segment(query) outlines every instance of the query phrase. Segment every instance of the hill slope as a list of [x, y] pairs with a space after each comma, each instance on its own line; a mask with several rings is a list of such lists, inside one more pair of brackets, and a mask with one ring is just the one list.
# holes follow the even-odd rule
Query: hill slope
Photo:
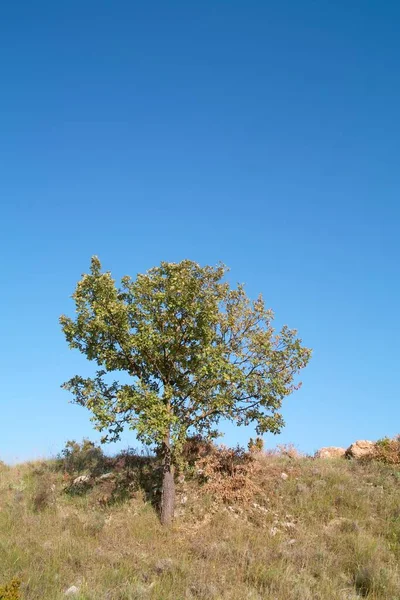
[[71, 596], [83, 600], [112, 600], [145, 599], [154, 600], [219, 599], [242, 600], [348, 600], [365, 597], [386, 600], [400, 599], [400, 503], [398, 467], [352, 461], [267, 456], [259, 453], [249, 466], [223, 474], [215, 469], [215, 476], [205, 477], [204, 470], [195, 469], [179, 484], [177, 518], [171, 530], [161, 528], [155, 510], [140, 487], [139, 474], [131, 467], [129, 484], [125, 489], [126, 498], [110, 503], [110, 482], [127, 474], [107, 475], [78, 494], [64, 493], [70, 479], [55, 467], [54, 462], [0, 468], [0, 586], [15, 577], [21, 580], [21, 598], [32, 600], [54, 600], [65, 598], [65, 591], [72, 586]]

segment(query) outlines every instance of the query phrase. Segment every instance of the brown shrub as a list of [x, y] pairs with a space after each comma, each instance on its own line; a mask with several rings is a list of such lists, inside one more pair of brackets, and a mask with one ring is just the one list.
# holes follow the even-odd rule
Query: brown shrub
[[197, 464], [199, 468], [198, 472], [205, 484], [205, 490], [211, 493], [218, 499], [227, 504], [237, 502], [237, 503], [248, 502], [259, 490], [252, 478], [254, 474], [260, 467], [253, 454], [245, 451], [242, 447], [230, 448], [222, 446], [217, 448], [215, 446], [211, 453], [199, 460]]
[[390, 438], [384, 438], [376, 442], [374, 452], [370, 457], [367, 457], [367, 459], [374, 460], [384, 463], [389, 464], [396, 465], [400, 464], [400, 435], [399, 435], [392, 439]]

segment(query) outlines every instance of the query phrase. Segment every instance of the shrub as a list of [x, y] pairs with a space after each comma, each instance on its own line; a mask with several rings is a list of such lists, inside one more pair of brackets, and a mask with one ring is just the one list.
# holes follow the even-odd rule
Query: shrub
[[0, 600], [20, 600], [21, 596], [20, 595], [20, 581], [14, 577], [10, 582], [3, 586], [0, 586]]
[[193, 466], [197, 461], [212, 453], [215, 448], [214, 444], [210, 441], [205, 439], [200, 435], [193, 435], [195, 436], [188, 437], [185, 441], [182, 450], [182, 458], [184, 463], [189, 466]]
[[116, 475], [117, 488], [114, 493], [113, 498], [118, 500], [131, 495], [140, 489], [143, 490], [147, 498], [153, 500], [154, 493], [160, 486], [162, 471], [156, 456], [146, 451], [140, 453], [134, 449], [129, 449], [118, 454], [115, 458], [113, 464], [113, 470]]
[[41, 474], [35, 474], [31, 498], [32, 507], [34, 512], [40, 512], [46, 509], [54, 502], [55, 496], [54, 492], [55, 488], [50, 473], [45, 473]]
[[258, 452], [262, 452], [264, 449], [264, 442], [262, 438], [258, 437], [254, 438], [256, 439], [250, 438], [248, 445], [248, 448], [249, 452], [257, 453]]
[[395, 465], [400, 464], [400, 435], [399, 435], [392, 439], [387, 437], [381, 439], [376, 442], [374, 452], [370, 458], [387, 464], [391, 464]]
[[214, 447], [214, 451], [198, 461], [199, 473], [205, 484], [207, 491], [211, 493], [218, 499], [226, 503], [239, 502], [247, 502], [254, 496], [258, 489], [251, 477], [256, 470], [260, 468], [259, 464], [255, 459], [252, 453], [246, 452], [242, 447], [230, 448], [222, 446], [218, 448]]
[[68, 441], [61, 453], [58, 460], [58, 466], [66, 473], [71, 474], [87, 471], [94, 475], [100, 474], [107, 468], [111, 460], [107, 458], [100, 447], [86, 438], [80, 443], [73, 441]]
[[376, 564], [372, 564], [365, 567], [358, 568], [354, 575], [354, 585], [359, 596], [365, 597], [369, 597], [377, 595], [389, 598], [397, 598], [398, 586], [394, 583], [391, 574], [385, 569]]

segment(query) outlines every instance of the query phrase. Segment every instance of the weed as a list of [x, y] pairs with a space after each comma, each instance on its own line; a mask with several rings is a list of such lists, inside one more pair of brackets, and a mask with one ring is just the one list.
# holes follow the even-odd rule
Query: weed
[[10, 582], [3, 586], [0, 586], [0, 600], [20, 600], [21, 596], [20, 595], [20, 587], [21, 583], [18, 579], [14, 578]]

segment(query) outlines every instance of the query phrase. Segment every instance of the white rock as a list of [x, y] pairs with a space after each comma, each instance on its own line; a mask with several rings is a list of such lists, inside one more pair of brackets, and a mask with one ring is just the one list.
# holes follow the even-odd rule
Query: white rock
[[79, 589], [77, 586], [73, 585], [66, 590], [64, 594], [66, 596], [73, 596], [78, 594], [79, 593]]
[[115, 476], [114, 473], [110, 472], [109, 473], [105, 473], [101, 475], [98, 477], [98, 481], [105, 481], [109, 480], [114, 479]]
[[281, 475], [281, 479], [286, 480], [288, 479], [288, 474], [284, 472], [282, 472]]
[[90, 479], [90, 476], [88, 475], [81, 475], [74, 479], [73, 484], [75, 486], [83, 485], [84, 484], [89, 483]]
[[375, 448], [375, 443], [371, 441], [365, 440], [358, 440], [349, 447], [346, 451], [346, 457], [353, 458], [357, 459], [373, 455]]
[[315, 458], [319, 458], [326, 459], [343, 457], [344, 456], [346, 451], [344, 448], [338, 447], [323, 447], [314, 454]]

